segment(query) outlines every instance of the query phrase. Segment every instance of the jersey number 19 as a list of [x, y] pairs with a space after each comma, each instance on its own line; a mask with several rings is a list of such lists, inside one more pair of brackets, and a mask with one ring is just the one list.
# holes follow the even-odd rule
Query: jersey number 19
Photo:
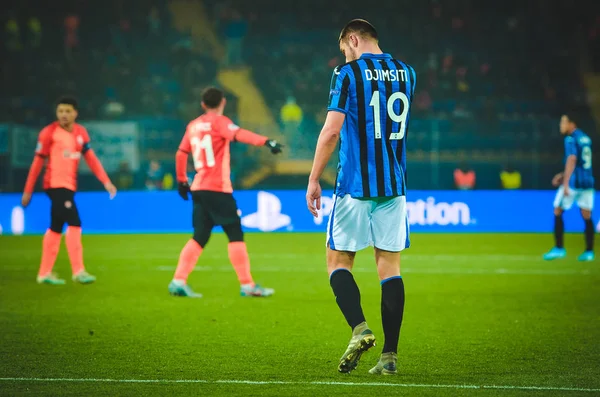
[[[402, 92], [396, 92], [389, 97], [386, 104], [387, 112], [387, 116], [393, 121], [399, 124], [399, 132], [390, 133], [389, 140], [400, 140], [404, 138], [406, 129], [406, 120], [408, 115], [409, 101], [407, 95]], [[381, 125], [380, 94], [378, 90], [373, 92], [373, 94], [369, 106], [373, 107], [375, 131], [375, 139], [382, 139]], [[394, 109], [394, 104], [396, 100], [401, 100], [401, 113], [397, 115]]]
[[213, 167], [215, 164], [215, 158], [212, 143], [212, 139], [211, 135], [207, 134], [201, 139], [197, 137], [191, 138], [190, 142], [192, 149], [192, 155], [195, 169], [197, 170], [202, 169], [205, 165], [202, 159], [202, 151], [204, 150], [206, 162], [206, 167]]

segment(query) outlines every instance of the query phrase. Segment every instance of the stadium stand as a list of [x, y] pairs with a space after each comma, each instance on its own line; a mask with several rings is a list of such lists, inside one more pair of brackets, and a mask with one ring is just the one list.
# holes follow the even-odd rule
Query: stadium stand
[[[459, 162], [467, 160], [478, 170], [478, 188], [498, 188], [498, 172], [509, 161], [523, 173], [523, 187], [546, 188], [548, 176], [559, 165], [557, 115], [561, 109], [582, 108], [590, 117], [584, 128], [593, 133], [592, 113], [600, 115], [600, 110], [588, 109], [588, 91], [600, 82], [588, 76], [599, 71], [600, 16], [587, 15], [579, 30], [567, 23], [583, 16], [566, 6], [508, 0], [492, 8], [474, 0], [384, 2], [376, 7], [354, 0], [334, 2], [340, 12], [330, 13], [332, 2], [305, 0], [300, 8], [292, 2], [256, 1], [124, 1], [76, 3], [76, 8], [59, 8], [37, 0], [4, 14], [5, 40], [2, 57], [1, 121], [39, 126], [53, 117], [48, 105], [63, 91], [75, 93], [82, 101], [82, 117], [92, 119], [144, 120], [142, 147], [144, 159], [161, 159], [168, 168], [184, 122], [198, 113], [198, 98], [201, 88], [214, 83], [226, 87], [233, 102], [229, 114], [239, 111], [255, 116], [251, 128], [270, 131], [269, 123], [276, 119], [289, 149], [289, 160], [310, 160], [324, 115], [332, 67], [344, 62], [337, 47], [337, 34], [346, 21], [357, 16], [372, 20], [380, 31], [382, 48], [413, 65], [418, 73], [418, 93], [412, 116], [409, 141], [411, 185], [420, 188], [452, 188], [452, 171]], [[252, 152], [235, 148], [239, 160], [235, 170], [241, 177], [258, 168]], [[239, 90], [243, 78], [228, 87], [225, 71], [245, 70], [259, 91]], [[279, 120], [283, 105], [295, 101], [293, 119]], [[580, 58], [588, 53], [590, 75], [582, 74]], [[212, 20], [212, 27], [195, 26], [193, 20]], [[581, 34], [588, 37], [589, 48], [580, 50]], [[251, 106], [264, 100], [266, 112]], [[561, 14], [549, 12], [549, 7], [564, 7]], [[302, 178], [287, 178], [289, 183], [302, 184]], [[167, 127], [157, 127], [157, 118]], [[232, 87], [240, 97], [238, 105]], [[281, 178], [262, 183], [278, 183]]]

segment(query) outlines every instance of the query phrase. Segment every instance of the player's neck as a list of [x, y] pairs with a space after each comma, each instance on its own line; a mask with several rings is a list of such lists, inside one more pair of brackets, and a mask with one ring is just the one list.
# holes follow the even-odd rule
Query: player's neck
[[73, 131], [73, 127], [74, 123], [63, 124], [59, 123], [59, 126], [63, 129], [68, 132], [72, 132]]
[[215, 115], [219, 116], [223, 114], [222, 113], [220, 110], [216, 109], [206, 109], [205, 112], [205, 114]]
[[378, 44], [373, 43], [375, 44], [371, 44], [365, 45], [360, 56], [362, 56], [364, 54], [371, 54], [378, 55], [383, 54], [383, 52], [378, 45]]

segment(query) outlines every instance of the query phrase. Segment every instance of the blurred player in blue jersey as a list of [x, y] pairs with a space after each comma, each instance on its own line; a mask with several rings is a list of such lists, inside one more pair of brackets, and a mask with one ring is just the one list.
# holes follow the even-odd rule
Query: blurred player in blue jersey
[[595, 230], [592, 218], [592, 212], [594, 204], [594, 179], [592, 169], [592, 153], [590, 137], [577, 127], [577, 120], [574, 114], [569, 113], [562, 116], [560, 122], [560, 133], [564, 135], [565, 159], [565, 166], [564, 171], [556, 175], [553, 179], [553, 185], [559, 187], [554, 202], [554, 213], [555, 217], [554, 228], [555, 246], [543, 256], [545, 260], [552, 260], [566, 257], [566, 251], [564, 247], [564, 224], [562, 215], [565, 210], [569, 210], [576, 201], [585, 223], [585, 238], [586, 250], [577, 258], [581, 261], [591, 261], [595, 259], [594, 248], [594, 238]]
[[356, 252], [371, 246], [375, 246], [375, 259], [382, 290], [381, 309], [385, 341], [379, 363], [368, 372], [375, 374], [395, 374], [399, 336], [403, 316], [405, 291], [400, 271], [400, 252], [409, 246], [409, 226], [406, 207], [406, 138], [411, 104], [414, 95], [416, 76], [414, 68], [380, 51], [376, 30], [368, 21], [357, 19], [349, 22], [339, 35], [339, 47], [348, 62], [334, 69], [331, 83], [327, 118], [319, 137], [307, 191], [307, 205], [313, 216], [317, 216], [321, 206], [321, 189], [319, 181], [329, 159], [340, 140], [338, 173], [336, 182], [334, 203], [327, 228], [327, 263], [330, 281], [337, 303], [352, 330], [351, 340], [339, 363], [338, 370], [346, 374], [356, 368], [362, 354], [375, 345], [375, 337], [367, 325], [361, 306], [359, 289], [351, 273]]

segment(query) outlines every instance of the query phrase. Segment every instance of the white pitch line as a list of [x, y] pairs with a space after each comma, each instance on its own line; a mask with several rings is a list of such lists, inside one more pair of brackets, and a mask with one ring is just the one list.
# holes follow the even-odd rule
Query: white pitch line
[[505, 385], [479, 385], [457, 384], [453, 385], [435, 384], [413, 384], [374, 382], [347, 382], [325, 381], [310, 381], [306, 382], [294, 381], [263, 381], [241, 380], [221, 380], [183, 379], [179, 380], [173, 379], [121, 379], [79, 378], [36, 378], [14, 377], [5, 377], [0, 379], [3, 382], [33, 382], [94, 383], [155, 383], [173, 384], [177, 383], [224, 384], [263, 385], [296, 385], [301, 386], [312, 385], [337, 386], [391, 387], [410, 388], [434, 388], [457, 389], [486, 389], [511, 390], [565, 391], [584, 392], [600, 392], [600, 388], [559, 387], [547, 386], [527, 386]]
[[160, 379], [114, 379], [106, 378], [108, 379], [90, 378], [41, 378], [8, 377], [4, 378], [0, 378], [0, 381], [9, 382], [53, 382], [76, 383], [149, 383], [210, 383], [206, 380], [182, 380]]
[[281, 381], [261, 381], [241, 380], [216, 380], [211, 383], [226, 384], [234, 384], [257, 385], [284, 385], [305, 384], [310, 384], [310, 382], [303, 382]]

